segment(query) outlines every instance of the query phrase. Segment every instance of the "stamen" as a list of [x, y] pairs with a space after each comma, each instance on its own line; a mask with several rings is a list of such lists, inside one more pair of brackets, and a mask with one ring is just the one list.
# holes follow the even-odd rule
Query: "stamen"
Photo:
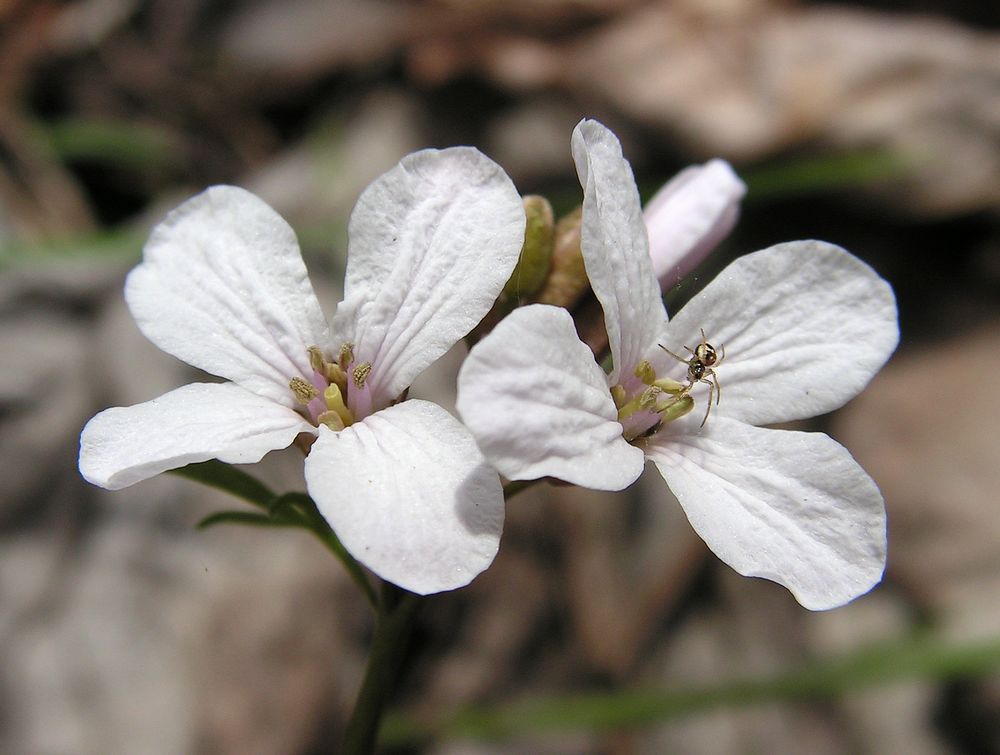
[[644, 360], [639, 363], [634, 372], [635, 377], [639, 378], [645, 385], [653, 385], [656, 378], [655, 370], [649, 361]]
[[292, 377], [289, 382], [289, 387], [293, 393], [297, 402], [303, 405], [305, 405], [320, 395], [319, 390], [313, 385], [300, 377]]
[[625, 388], [619, 384], [611, 387], [610, 392], [616, 406], [616, 408], [620, 410], [626, 402], [627, 398], [627, 394]]
[[326, 361], [321, 349], [317, 346], [309, 346], [307, 352], [309, 357], [310, 365], [314, 371], [320, 374], [324, 374]]
[[639, 411], [650, 410], [655, 409], [656, 402], [662, 392], [657, 386], [650, 386], [639, 395], [619, 408], [618, 413], [618, 420], [621, 421], [630, 417]]
[[326, 426], [333, 430], [338, 432], [345, 429], [345, 425], [339, 414], [335, 411], [330, 410], [320, 413], [317, 417], [317, 422]]
[[676, 395], [683, 393], [689, 388], [689, 386], [678, 381], [668, 378], [662, 378], [653, 381], [651, 384], [668, 393]]
[[364, 362], [354, 368], [352, 375], [355, 386], [359, 389], [363, 388], [368, 376], [371, 372], [373, 366], [368, 362]]
[[340, 368], [346, 373], [349, 366], [354, 361], [353, 343], [347, 342], [341, 347], [337, 362]]
[[342, 392], [346, 392], [347, 388], [347, 376], [343, 369], [336, 363], [326, 363], [325, 368], [322, 374], [325, 376], [328, 382], [337, 384], [340, 388]]
[[680, 418], [690, 412], [694, 407], [694, 399], [689, 395], [684, 395], [657, 407], [656, 410], [661, 416], [661, 422], [670, 422]]

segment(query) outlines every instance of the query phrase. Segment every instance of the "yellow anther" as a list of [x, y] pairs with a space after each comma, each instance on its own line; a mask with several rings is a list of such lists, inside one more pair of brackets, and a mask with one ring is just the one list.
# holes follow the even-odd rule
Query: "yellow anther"
[[688, 390], [689, 386], [678, 381], [668, 378], [662, 378], [654, 381], [651, 384], [668, 393], [676, 395], [683, 393]]
[[654, 369], [650, 362], [644, 360], [639, 363], [634, 372], [634, 375], [647, 385], [653, 385], [656, 378], [656, 374]]
[[354, 423], [354, 418], [346, 404], [340, 389], [335, 383], [331, 383], [324, 391], [324, 400], [329, 411], [338, 414], [343, 426], [349, 426]]
[[342, 392], [346, 392], [348, 383], [346, 374], [337, 363], [325, 363], [324, 375], [329, 382], [337, 384], [340, 388]]
[[368, 362], [364, 362], [355, 367], [352, 373], [353, 381], [356, 387], [360, 389], [364, 387], [365, 382], [372, 370], [372, 365]]
[[342, 345], [339, 354], [337, 362], [341, 369], [346, 372], [349, 366], [354, 359], [353, 344], [349, 342]]
[[335, 411], [330, 410], [320, 413], [317, 418], [317, 421], [321, 424], [325, 425], [331, 429], [338, 432], [345, 429], [345, 425], [340, 415]]
[[644, 390], [641, 394], [619, 407], [618, 412], [618, 420], [622, 421], [641, 411], [655, 410], [657, 401], [662, 393], [656, 386], [650, 386]]
[[289, 382], [289, 387], [293, 393], [297, 402], [304, 405], [316, 398], [320, 395], [319, 390], [313, 385], [300, 377], [292, 377]]
[[661, 416], [661, 422], [671, 422], [689, 413], [694, 407], [694, 401], [690, 395], [684, 395], [663, 404], [655, 409]]
[[627, 393], [623, 386], [619, 384], [611, 387], [610, 392], [616, 406], [620, 410], [627, 400]]
[[320, 348], [316, 346], [310, 346], [307, 351], [309, 357], [310, 365], [314, 371], [320, 374], [324, 374], [326, 361], [324, 356]]

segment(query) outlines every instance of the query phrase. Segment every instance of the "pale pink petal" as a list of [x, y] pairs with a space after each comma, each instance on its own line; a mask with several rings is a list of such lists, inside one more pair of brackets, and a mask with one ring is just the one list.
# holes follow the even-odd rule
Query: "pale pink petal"
[[619, 490], [631, 484], [643, 471], [643, 454], [624, 440], [605, 375], [595, 361], [592, 352], [578, 339], [571, 316], [563, 309], [542, 304], [516, 309], [470, 352], [459, 375], [458, 411], [490, 462], [508, 479], [523, 480], [549, 476], [594, 489]]
[[[720, 405], [712, 410], [712, 415], [728, 416], [759, 425], [815, 416], [835, 409], [860, 392], [893, 352], [898, 341], [897, 313], [892, 288], [865, 263], [835, 245], [817, 241], [801, 241], [782, 244], [737, 259], [677, 313], [665, 329], [660, 343], [679, 354], [698, 345], [702, 328], [709, 342], [726, 355], [715, 371], [722, 389]], [[656, 356], [657, 366], [679, 378], [686, 368], [662, 353]], [[696, 401], [701, 390], [707, 395], [707, 386], [697, 387]]]
[[612, 385], [618, 382], [621, 371], [630, 371], [643, 359], [667, 318], [650, 258], [646, 227], [643, 219], [639, 197], [630, 165], [623, 156], [618, 138], [598, 121], [584, 120], [577, 125], [572, 138], [573, 155], [584, 194], [581, 245], [587, 273], [596, 296], [602, 305], [613, 359]]
[[441, 150], [426, 150], [406, 156], [397, 166], [371, 184], [361, 196], [352, 215], [344, 303], [338, 308], [334, 329], [340, 340], [353, 341], [356, 360], [375, 365], [368, 382], [375, 407], [383, 406], [409, 386], [413, 379], [473, 328], [491, 308], [516, 263], [523, 241], [525, 214], [517, 190], [500, 167], [472, 147]]
[[654, 272], [663, 291], [675, 285], [689, 273], [731, 232], [739, 216], [740, 202], [746, 192], [746, 187], [726, 161], [715, 159], [703, 165], [689, 167], [674, 177], [645, 206], [643, 216], [647, 227]]
[[719, 558], [743, 575], [767, 578], [786, 586], [806, 609], [821, 610], [839, 606], [870, 590], [882, 577], [886, 553], [885, 511], [882, 496], [872, 480], [843, 447], [825, 435], [753, 427], [737, 421], [713, 416], [700, 434], [671, 433], [665, 427], [649, 443], [647, 451], [682, 506], [695, 530]]
[[344, 546], [355, 558], [384, 579], [413, 592], [427, 594], [463, 587], [489, 566], [497, 552], [504, 519], [504, 501], [499, 478], [480, 453], [468, 431], [445, 410], [430, 402], [410, 400], [375, 413], [338, 433], [323, 426], [304, 466], [308, 491]]
[[216, 384], [197, 383], [181, 387], [156, 399], [129, 407], [114, 407], [101, 412], [89, 421], [81, 434], [79, 464], [82, 476], [93, 484], [112, 490], [120, 489], [168, 470], [213, 458], [229, 463], [255, 463], [270, 451], [287, 447], [300, 432], [315, 432], [314, 428], [299, 414], [230, 383]]
[[228, 379], [261, 396], [291, 406], [290, 377], [311, 375], [306, 347], [329, 345], [326, 321], [315, 296], [292, 229], [272, 208], [249, 192], [230, 186], [215, 186], [182, 204], [154, 229], [144, 249], [144, 261], [129, 274], [124, 295], [140, 329], [156, 346], [192, 365]]

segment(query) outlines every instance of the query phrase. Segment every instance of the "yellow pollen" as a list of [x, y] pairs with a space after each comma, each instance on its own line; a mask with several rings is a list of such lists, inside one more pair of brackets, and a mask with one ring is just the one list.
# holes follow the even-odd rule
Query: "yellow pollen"
[[310, 346], [307, 350], [311, 368], [318, 373], [323, 374], [326, 362], [322, 352], [320, 348], [316, 346]]
[[354, 344], [349, 342], [344, 344], [343, 344], [340, 350], [337, 363], [342, 370], [346, 371], [351, 362], [354, 360], [353, 348]]
[[289, 382], [289, 387], [292, 391], [297, 402], [304, 405], [316, 398], [320, 395], [319, 390], [313, 385], [300, 377], [293, 377]]
[[372, 369], [372, 365], [368, 362], [364, 362], [354, 368], [352, 375], [355, 386], [359, 389], [363, 387]]

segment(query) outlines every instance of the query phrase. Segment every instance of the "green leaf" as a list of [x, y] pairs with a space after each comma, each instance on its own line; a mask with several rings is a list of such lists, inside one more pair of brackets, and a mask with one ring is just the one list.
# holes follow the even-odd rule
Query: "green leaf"
[[913, 172], [917, 166], [917, 160], [882, 148], [847, 153], [820, 155], [747, 170], [742, 175], [748, 187], [747, 201], [752, 201], [765, 198], [808, 194], [867, 185], [903, 177]]
[[387, 718], [382, 740], [385, 745], [452, 737], [496, 739], [556, 730], [596, 730], [625, 729], [646, 726], [689, 714], [730, 706], [741, 706], [834, 697], [866, 688], [916, 679], [949, 679], [985, 675], [1000, 668], [1000, 639], [958, 646], [920, 635], [871, 646], [848, 656], [816, 662], [792, 671], [770, 677], [743, 679], [689, 689], [628, 691], [530, 699], [504, 705], [468, 708], [429, 720], [397, 715]]
[[47, 142], [51, 150], [62, 160], [90, 160], [132, 169], [166, 167], [175, 153], [173, 138], [165, 130], [146, 125], [105, 119], [68, 118], [54, 123], [38, 124], [39, 136]]
[[233, 466], [217, 460], [210, 460], [204, 462], [192, 464], [171, 471], [175, 474], [227, 492], [267, 511], [277, 495], [254, 477]]
[[253, 512], [224, 510], [208, 515], [197, 524], [197, 529], [203, 529], [220, 524], [237, 524], [261, 527], [291, 527], [300, 526], [293, 522], [284, 522], [266, 515]]

